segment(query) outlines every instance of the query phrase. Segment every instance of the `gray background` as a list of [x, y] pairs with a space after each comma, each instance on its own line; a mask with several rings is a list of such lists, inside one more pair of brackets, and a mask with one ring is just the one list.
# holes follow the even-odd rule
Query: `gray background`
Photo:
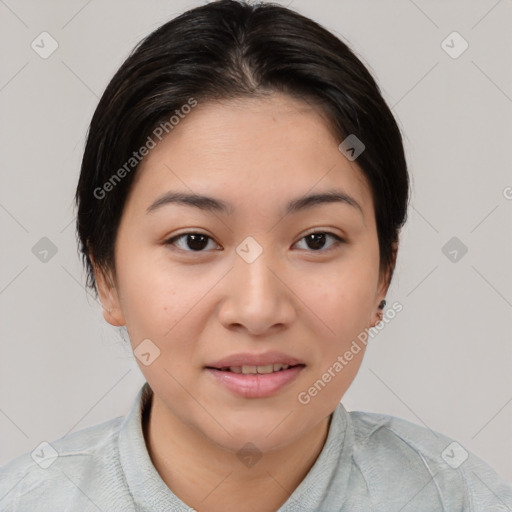
[[[350, 410], [376, 411], [402, 417], [448, 435], [492, 465], [504, 477], [512, 481], [511, 214], [511, 71], [511, 0], [443, 1], [293, 0], [291, 7], [323, 24], [347, 41], [373, 72], [404, 133], [413, 189], [408, 222], [403, 232], [398, 264], [387, 302], [401, 301], [404, 310], [371, 342], [359, 374], [342, 402]], [[0, 118], [1, 178], [0, 223], [3, 242], [0, 257], [0, 463], [66, 434], [126, 413], [144, 379], [118, 331], [104, 322], [99, 304], [83, 290], [84, 276], [76, 253], [73, 200], [88, 122], [108, 81], [139, 40], [167, 20], [202, 1], [42, 1], [0, 0]], [[441, 43], [455, 30], [470, 44], [458, 58], [451, 58]], [[30, 46], [46, 30], [60, 46], [45, 60]], [[41, 262], [37, 244], [45, 236], [58, 250]], [[461, 49], [460, 40], [448, 40], [452, 53]], [[452, 237], [458, 237], [454, 247], [443, 248]], [[469, 249], [462, 257], [461, 242]]]

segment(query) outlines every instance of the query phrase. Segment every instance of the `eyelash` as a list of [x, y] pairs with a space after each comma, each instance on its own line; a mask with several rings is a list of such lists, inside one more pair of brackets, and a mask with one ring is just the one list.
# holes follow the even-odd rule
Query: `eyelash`
[[[299, 241], [303, 240], [309, 236], [315, 234], [324, 234], [332, 237], [336, 240], [331, 246], [326, 249], [321, 249], [317, 250], [309, 249], [308, 251], [315, 253], [327, 253], [335, 249], [347, 241], [335, 234], [331, 232], [327, 231], [318, 230], [305, 234]], [[212, 238], [206, 234], [194, 231], [188, 231], [175, 236], [165, 241], [165, 245], [173, 245], [176, 241], [189, 235], [200, 235], [212, 240]], [[199, 254], [207, 251], [202, 250], [200, 251], [186, 250], [177, 248], [180, 251]]]

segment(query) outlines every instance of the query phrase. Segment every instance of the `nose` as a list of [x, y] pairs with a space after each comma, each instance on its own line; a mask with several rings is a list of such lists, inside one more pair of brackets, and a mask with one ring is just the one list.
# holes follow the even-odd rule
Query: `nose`
[[257, 336], [272, 334], [289, 326], [294, 319], [295, 311], [293, 300], [294, 295], [288, 284], [283, 267], [268, 257], [269, 250], [264, 250], [254, 261], [249, 262], [236, 253], [232, 270], [228, 273], [224, 282], [224, 290], [225, 296], [219, 311], [219, 319], [224, 326], [229, 329], [244, 329], [252, 335]]

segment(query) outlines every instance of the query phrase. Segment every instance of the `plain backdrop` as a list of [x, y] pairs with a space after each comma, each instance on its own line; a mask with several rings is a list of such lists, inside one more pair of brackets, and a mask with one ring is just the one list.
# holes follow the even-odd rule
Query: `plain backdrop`
[[[408, 221], [402, 233], [398, 262], [387, 302], [399, 301], [404, 309], [371, 341], [359, 374], [342, 401], [348, 410], [374, 411], [398, 416], [446, 434], [493, 466], [505, 478], [512, 481], [512, 307], [511, 270], [512, 254], [511, 97], [511, 1], [342, 0], [288, 0], [282, 3], [317, 21], [347, 42], [373, 73], [403, 132], [412, 180], [412, 195]], [[0, 465], [46, 441], [126, 413], [144, 379], [119, 331], [104, 322], [98, 303], [84, 289], [85, 277], [76, 249], [73, 201], [88, 124], [104, 88], [137, 42], [166, 21], [203, 1], [65, 0], [52, 1], [4, 0], [0, 1], [0, 163], [0, 221], [2, 240], [0, 255]], [[45, 59], [32, 46], [46, 31], [59, 46]], [[41, 247], [51, 248], [41, 261]]]

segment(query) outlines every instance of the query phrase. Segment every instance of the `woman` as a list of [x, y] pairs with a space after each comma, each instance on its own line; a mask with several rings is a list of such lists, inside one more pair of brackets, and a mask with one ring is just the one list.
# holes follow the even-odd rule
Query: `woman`
[[0, 510], [209, 511], [359, 511], [512, 510], [512, 488], [487, 465], [448, 437], [400, 419], [375, 413], [347, 412], [340, 401], [359, 370], [370, 329], [377, 329], [387, 312], [400, 312], [399, 302], [386, 310], [386, 295], [395, 265], [400, 230], [406, 219], [409, 181], [400, 132], [370, 73], [344, 43], [309, 19], [285, 8], [270, 4], [252, 5], [223, 0], [190, 10], [151, 33], [125, 61], [104, 92], [91, 122], [76, 195], [78, 208], [77, 227], [89, 285], [100, 296], [106, 322], [127, 328], [136, 360], [147, 382], [141, 389], [129, 414], [42, 445], [39, 452], [19, 457], [0, 470]]

